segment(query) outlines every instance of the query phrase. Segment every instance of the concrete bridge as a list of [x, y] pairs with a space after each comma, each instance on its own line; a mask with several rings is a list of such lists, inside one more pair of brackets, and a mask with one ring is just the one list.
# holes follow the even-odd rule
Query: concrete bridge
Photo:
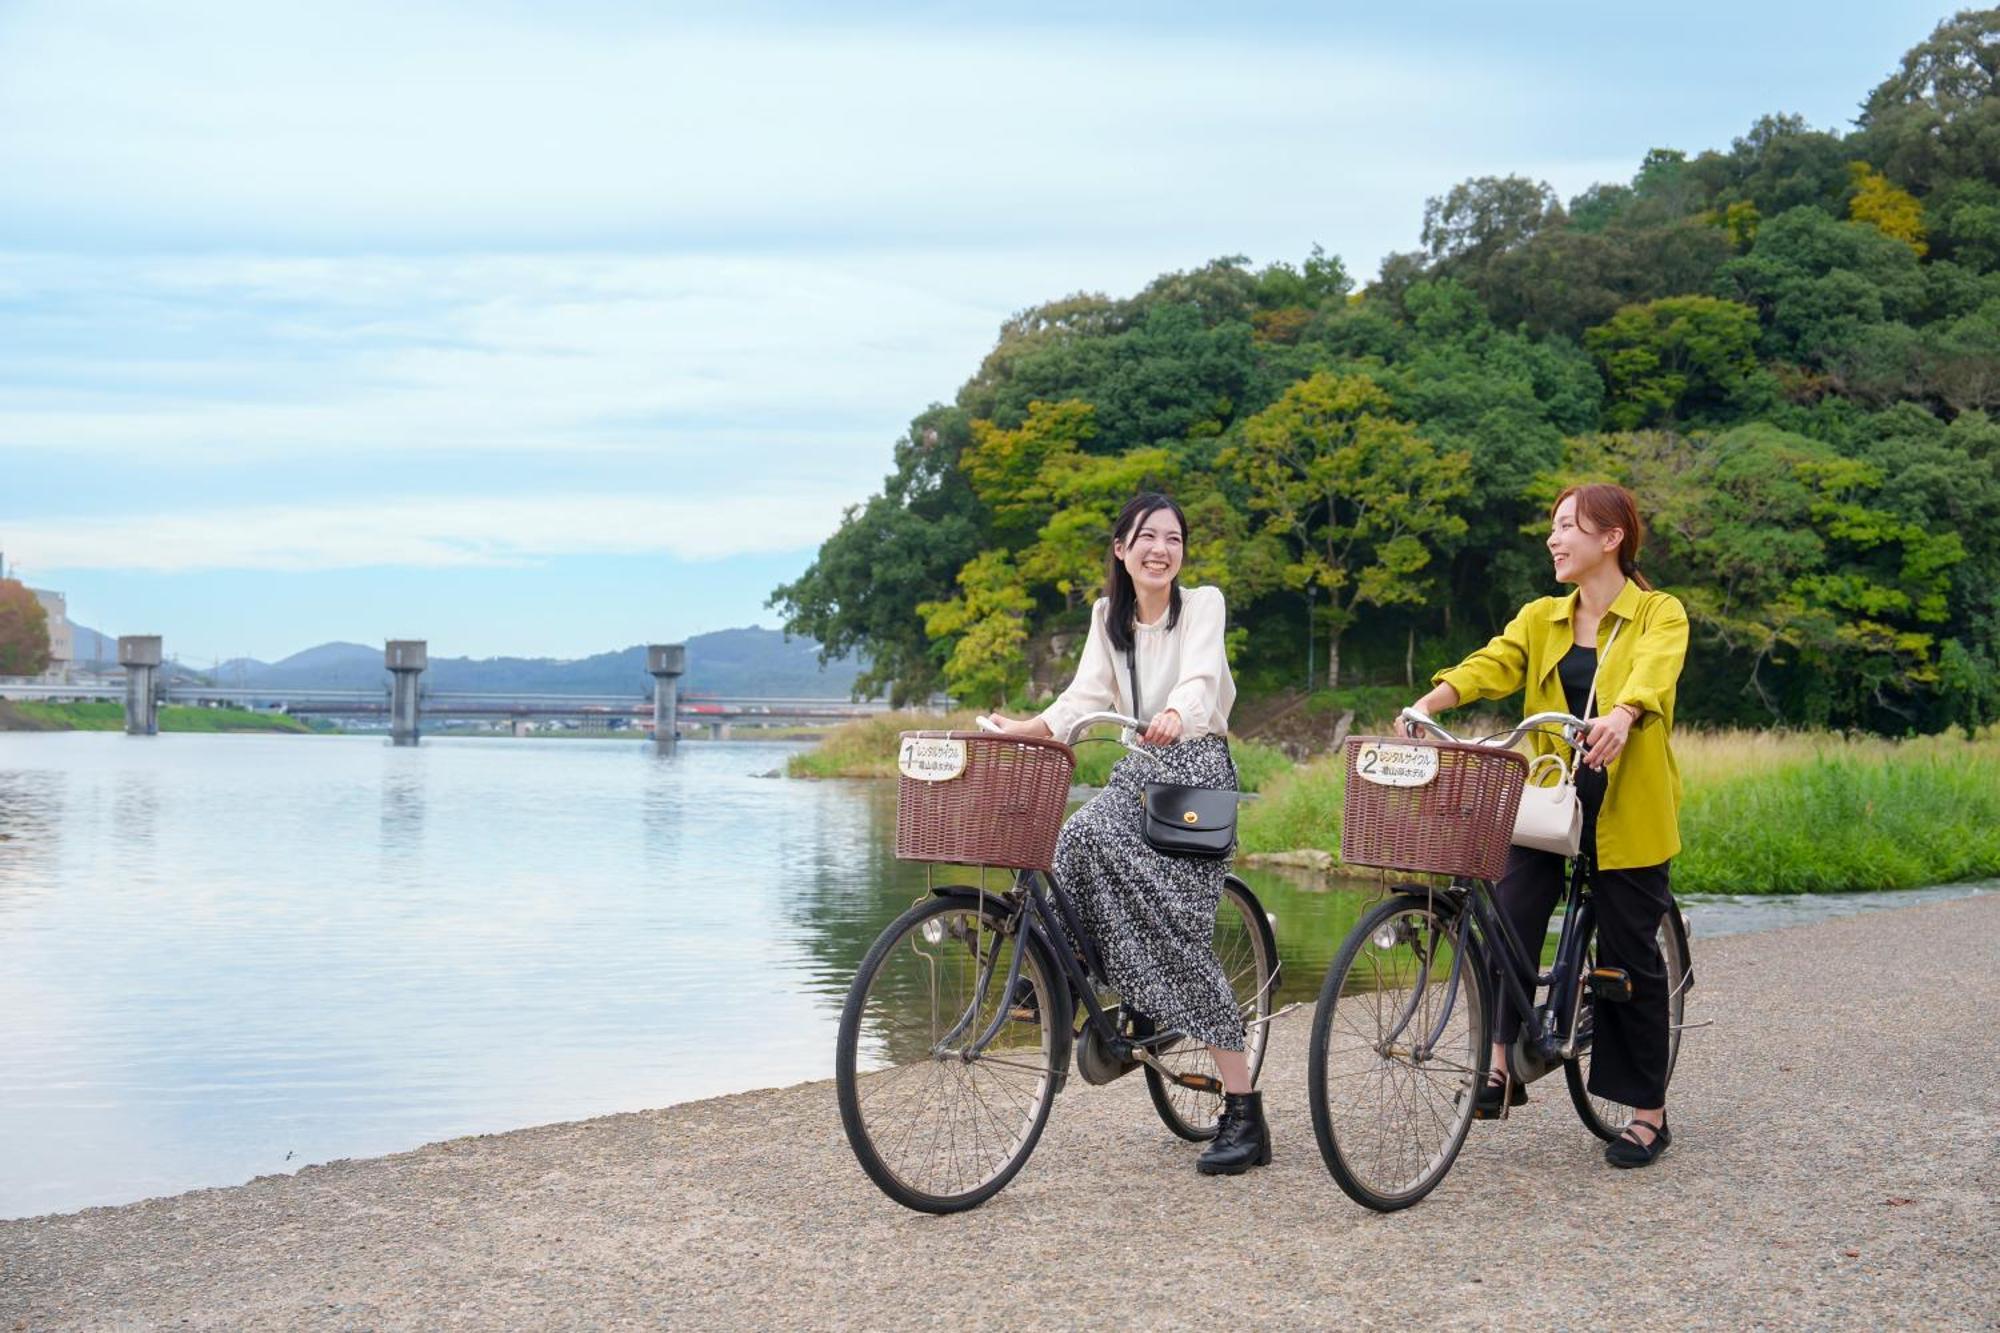
[[280, 710], [296, 716], [389, 720], [392, 739], [398, 745], [417, 744], [424, 718], [508, 720], [627, 720], [653, 732], [656, 745], [670, 749], [684, 729], [699, 726], [721, 739], [733, 724], [751, 721], [761, 724], [837, 723], [887, 710], [887, 704], [818, 698], [710, 698], [681, 702], [677, 683], [685, 668], [684, 644], [653, 645], [648, 648], [648, 670], [655, 680], [653, 696], [526, 693], [432, 692], [419, 686], [428, 661], [425, 641], [389, 641], [385, 646], [385, 668], [392, 680], [383, 689], [227, 688], [164, 680], [161, 640], [157, 635], [120, 638], [119, 658], [127, 673], [123, 682], [97, 685], [0, 684], [0, 699], [122, 699], [128, 734], [156, 735], [158, 707], [163, 704], [221, 705]]

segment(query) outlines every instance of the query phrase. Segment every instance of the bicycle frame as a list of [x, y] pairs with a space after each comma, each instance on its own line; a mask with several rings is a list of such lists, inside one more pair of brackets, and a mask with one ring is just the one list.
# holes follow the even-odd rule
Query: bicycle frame
[[[1523, 1054], [1532, 1054], [1541, 1065], [1536, 1077], [1555, 1061], [1576, 1055], [1574, 1027], [1580, 1004], [1583, 941], [1591, 907], [1585, 892], [1595, 876], [1594, 846], [1585, 845], [1573, 861], [1554, 964], [1546, 975], [1540, 969], [1540, 950], [1521, 941], [1494, 901], [1492, 885], [1485, 880], [1455, 879], [1450, 892], [1457, 896], [1459, 906], [1449, 932], [1454, 954], [1444, 1005], [1431, 1031], [1412, 1050], [1420, 1058], [1428, 1057], [1441, 1039], [1456, 1004], [1468, 934], [1494, 972], [1516, 1014], [1534, 1017], [1531, 1045], [1523, 1041]], [[1562, 726], [1562, 735], [1580, 752], [1583, 732], [1582, 720], [1564, 713], [1535, 713], [1513, 729], [1478, 743], [1506, 747], [1528, 734], [1555, 724]], [[1414, 1015], [1423, 991], [1416, 988], [1383, 1045], [1391, 1044], [1401, 1036]], [[1427, 715], [1407, 708], [1401, 717], [1448, 740], [1458, 740]], [[1539, 1007], [1533, 1000], [1536, 989], [1549, 986], [1549, 1001]], [[1579, 996], [1567, 1008], [1558, 1002], [1563, 996]]]
[[[1034, 870], [1018, 870], [1011, 890], [998, 896], [1001, 902], [1010, 904], [1009, 925], [1016, 932], [1024, 930], [1042, 943], [1053, 958], [1073, 1004], [1081, 999], [1087, 1020], [1107, 1046], [1122, 1058], [1145, 1058], [1138, 1053], [1148, 1046], [1182, 1038], [1185, 1034], [1175, 1030], [1130, 1040], [1118, 1032], [1115, 1016], [1100, 1003], [1091, 977], [1105, 975], [1095, 941], [1079, 920], [1073, 903], [1053, 875]], [[957, 1023], [939, 1042], [940, 1049], [956, 1040], [972, 1024], [982, 997], [988, 993], [998, 956], [998, 951], [981, 957], [981, 971], [974, 984], [975, 1001]], [[976, 1056], [996, 1037], [1004, 1014], [1004, 1006], [995, 1005], [995, 1016], [972, 1044], [959, 1053], [965, 1057]], [[1001, 994], [1010, 995], [1019, 979], [1023, 950], [1015, 949]], [[1086, 954], [1082, 959], [1065, 943], [1074, 938]]]
[[[1094, 937], [1082, 924], [1072, 901], [1052, 872], [1025, 869], [1017, 871], [1012, 888], [1000, 897], [1012, 906], [1007, 923], [1015, 933], [1025, 928], [1054, 957], [1073, 1006], [1081, 999], [1088, 1025], [1116, 1060], [1146, 1063], [1172, 1082], [1200, 1091], [1221, 1092], [1220, 1083], [1201, 1075], [1172, 1071], [1159, 1064], [1149, 1048], [1186, 1037], [1178, 1029], [1130, 1038], [1119, 1032], [1116, 1017], [1099, 1002], [1092, 978], [1107, 976]], [[970, 1008], [938, 1044], [939, 1053], [969, 1028], [988, 989], [998, 950], [990, 957], [982, 957]], [[976, 1057], [999, 1033], [1008, 1005], [996, 1003], [994, 1015], [972, 1045], [957, 1052], [963, 1060]], [[1071, 727], [1069, 744], [1084, 730], [1099, 722], [1114, 722], [1134, 730], [1142, 725], [1137, 719], [1111, 711], [1088, 714]], [[1023, 950], [1015, 949], [1002, 994], [1011, 997], [1018, 982]], [[1127, 750], [1157, 763], [1147, 752], [1121, 741]], [[1279, 973], [1275, 966], [1265, 986], [1275, 986]], [[1060, 1041], [1074, 1039], [1065, 1023]], [[1072, 939], [1083, 950], [1082, 959], [1068, 944]], [[982, 730], [992, 730], [983, 717], [979, 720]]]
[[[1055, 961], [1069, 1001], [1057, 1034], [1062, 1056], [1057, 1065], [1068, 1068], [1067, 1047], [1083, 1029], [1071, 1030], [1076, 1004], [1080, 999], [1085, 1023], [1114, 1059], [1149, 1066], [1170, 1082], [1197, 1091], [1221, 1094], [1221, 1083], [1207, 1075], [1171, 1069], [1160, 1063], [1153, 1049], [1187, 1037], [1177, 1029], [1130, 1037], [1119, 1030], [1116, 1007], [1107, 1009], [1099, 1000], [1094, 979], [1105, 975], [1094, 937], [1082, 926], [1071, 899], [1052, 873], [1020, 869], [1010, 889], [997, 895], [967, 888], [933, 891], [1006, 905], [1006, 931], [1016, 937], [1025, 934], [1040, 942]], [[993, 988], [999, 952], [979, 949], [980, 969], [975, 978], [971, 1004], [932, 1050], [937, 1056], [949, 1052], [966, 1061], [976, 1059], [1000, 1033], [1009, 1005], [995, 1002], [992, 1016], [969, 1045], [952, 1046], [968, 1031]], [[1010, 998], [1018, 981], [1025, 950], [1017, 947], [997, 994]], [[1252, 1025], [1268, 1023], [1293, 1006], [1247, 1022]], [[1274, 967], [1264, 987], [1275, 986], [1281, 973]], [[1071, 938], [1079, 942], [1083, 957], [1066, 945]]]

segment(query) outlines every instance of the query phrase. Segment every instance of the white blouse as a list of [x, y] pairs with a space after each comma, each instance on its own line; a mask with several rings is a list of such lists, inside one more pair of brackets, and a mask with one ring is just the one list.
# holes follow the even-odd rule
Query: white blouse
[[[1225, 734], [1236, 693], [1223, 645], [1227, 606], [1220, 588], [1206, 585], [1182, 590], [1182, 608], [1178, 623], [1168, 630], [1166, 613], [1153, 625], [1135, 625], [1135, 646], [1141, 697], [1149, 716], [1173, 708], [1183, 722], [1183, 740]], [[1074, 680], [1040, 717], [1058, 740], [1066, 739], [1069, 726], [1089, 712], [1110, 710], [1133, 714], [1126, 654], [1112, 646], [1107, 626], [1109, 599], [1099, 598], [1093, 608], [1089, 630]]]

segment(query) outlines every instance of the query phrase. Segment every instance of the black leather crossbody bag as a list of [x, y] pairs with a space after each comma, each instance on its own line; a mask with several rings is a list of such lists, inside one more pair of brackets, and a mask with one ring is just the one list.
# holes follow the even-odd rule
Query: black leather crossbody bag
[[[1238, 792], [1163, 782], [1143, 783], [1141, 798], [1144, 815], [1142, 833], [1148, 844], [1161, 853], [1204, 859], [1226, 858], [1234, 846]], [[1140, 703], [1135, 649], [1127, 652], [1134, 716], [1147, 720]]]

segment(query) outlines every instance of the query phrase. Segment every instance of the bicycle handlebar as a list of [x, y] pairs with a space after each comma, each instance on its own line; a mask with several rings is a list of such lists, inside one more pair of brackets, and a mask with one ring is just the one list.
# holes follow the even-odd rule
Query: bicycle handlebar
[[[1087, 714], [1077, 720], [1069, 729], [1067, 735], [1063, 738], [1065, 743], [1074, 746], [1083, 732], [1092, 726], [1105, 722], [1117, 723], [1123, 728], [1135, 732], [1142, 731], [1146, 724], [1131, 716], [1107, 710]], [[1117, 741], [1130, 749], [1135, 748], [1123, 741], [1122, 737]]]
[[[1066, 735], [1060, 738], [1064, 744], [1074, 746], [1080, 734], [1089, 727], [1104, 722], [1114, 722], [1127, 729], [1138, 732], [1146, 725], [1134, 717], [1112, 711], [1099, 711], [1084, 715], [1071, 726]], [[997, 724], [987, 715], [980, 715], [975, 718], [975, 725], [980, 731], [995, 734], [1006, 734], [1003, 728]], [[1127, 749], [1135, 748], [1127, 744]], [[1121, 739], [1118, 743], [1125, 744]]]
[[1533, 714], [1511, 729], [1485, 737], [1461, 738], [1448, 731], [1427, 714], [1414, 707], [1402, 709], [1398, 720], [1411, 726], [1425, 728], [1447, 742], [1476, 744], [1500, 748], [1511, 748], [1523, 735], [1544, 730], [1552, 724], [1560, 726], [1562, 737], [1575, 749], [1581, 749], [1590, 725], [1586, 720], [1564, 712], [1552, 711]]

